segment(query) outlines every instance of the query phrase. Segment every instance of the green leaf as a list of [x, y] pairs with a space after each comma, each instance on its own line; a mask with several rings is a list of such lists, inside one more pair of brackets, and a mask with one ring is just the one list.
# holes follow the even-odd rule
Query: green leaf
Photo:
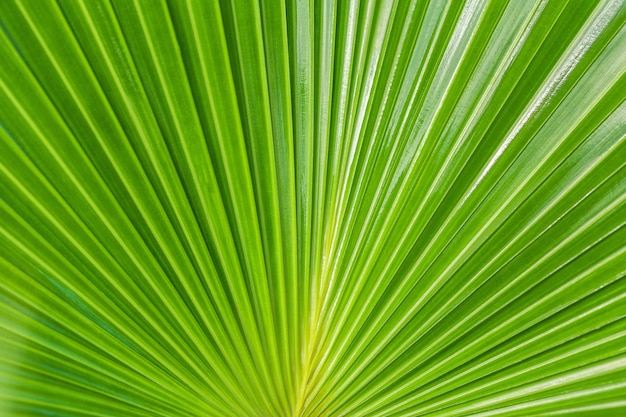
[[626, 414], [626, 31], [626, 2], [621, 0], [565, 1], [394, 1], [7, 0], [0, 3], [0, 416], [517, 416], [544, 415], [619, 416]]

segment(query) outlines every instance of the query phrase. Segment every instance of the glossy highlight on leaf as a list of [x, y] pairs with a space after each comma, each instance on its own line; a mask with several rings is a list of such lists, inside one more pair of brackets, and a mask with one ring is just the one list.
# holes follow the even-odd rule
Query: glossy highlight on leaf
[[266, 417], [407, 416], [624, 416], [626, 409], [626, 3], [622, 0], [564, 1], [322, 0], [0, 0], [0, 416], [262, 416]]

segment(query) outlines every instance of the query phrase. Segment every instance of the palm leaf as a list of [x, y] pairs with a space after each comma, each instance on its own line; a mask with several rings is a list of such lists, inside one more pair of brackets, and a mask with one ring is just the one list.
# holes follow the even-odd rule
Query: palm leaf
[[279, 1], [9, 0], [0, 2], [0, 412], [7, 416], [303, 416], [624, 415], [626, 408], [626, 5], [623, 1]]

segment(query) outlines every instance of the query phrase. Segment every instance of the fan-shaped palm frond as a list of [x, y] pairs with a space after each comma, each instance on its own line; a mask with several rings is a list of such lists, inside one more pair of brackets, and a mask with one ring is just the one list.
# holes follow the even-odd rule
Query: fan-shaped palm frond
[[0, 3], [0, 410], [2, 416], [303, 416], [625, 415], [626, 411], [626, 1], [620, 0], [575, 1], [307, 0], [269, 1], [225, 0], [5, 0]]

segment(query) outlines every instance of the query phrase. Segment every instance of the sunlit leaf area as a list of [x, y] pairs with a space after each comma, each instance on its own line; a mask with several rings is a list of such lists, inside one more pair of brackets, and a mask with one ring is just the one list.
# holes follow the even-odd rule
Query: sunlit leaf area
[[626, 0], [0, 0], [0, 417], [37, 416], [201, 417], [626, 416]]

